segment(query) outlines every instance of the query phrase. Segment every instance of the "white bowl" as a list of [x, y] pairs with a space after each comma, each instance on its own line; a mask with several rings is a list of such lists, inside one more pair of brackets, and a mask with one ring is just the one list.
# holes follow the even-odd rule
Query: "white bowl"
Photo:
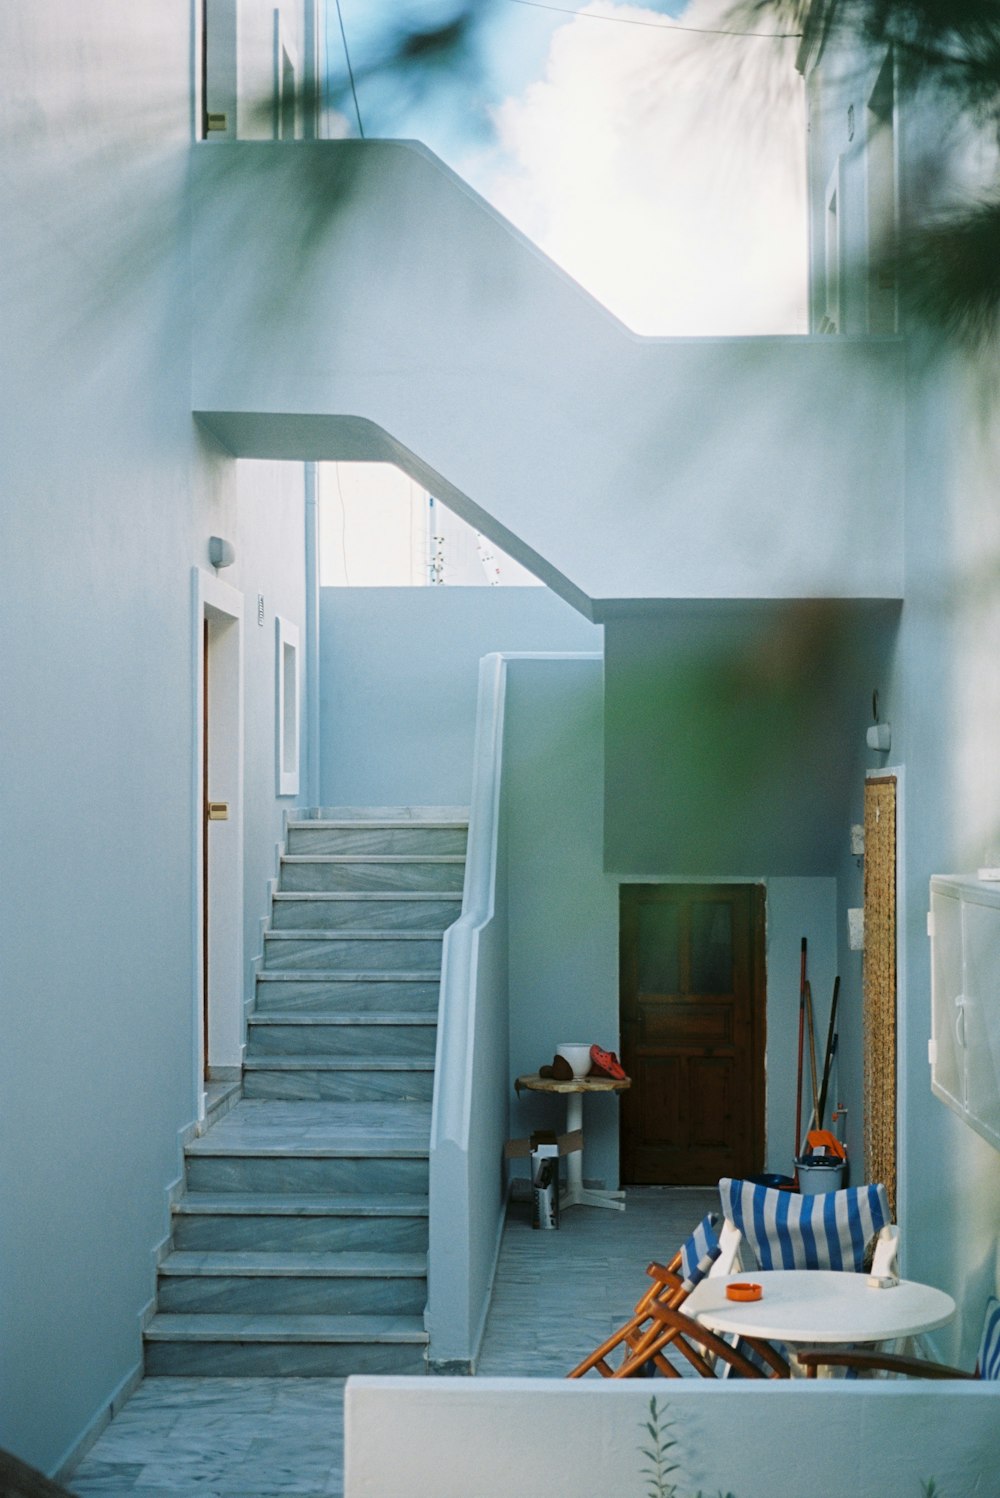
[[591, 1067], [590, 1043], [564, 1043], [556, 1046], [556, 1054], [562, 1056], [569, 1063], [573, 1070], [574, 1078], [580, 1079], [587, 1076]]

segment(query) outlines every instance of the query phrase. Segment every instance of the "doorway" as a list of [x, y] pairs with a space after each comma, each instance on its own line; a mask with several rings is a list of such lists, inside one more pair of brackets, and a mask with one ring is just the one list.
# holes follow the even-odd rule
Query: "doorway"
[[242, 812], [243, 756], [243, 595], [206, 572], [195, 569], [195, 654], [196, 744], [195, 839], [196, 1064], [200, 1117], [204, 1110], [205, 1081], [239, 1076], [243, 1057], [243, 841]]
[[621, 1095], [621, 1173], [623, 1184], [715, 1185], [721, 1176], [743, 1176], [762, 1170], [764, 1153], [765, 951], [765, 891], [760, 885], [710, 885], [640, 884], [620, 887], [620, 1024], [624, 1065], [633, 1086]]

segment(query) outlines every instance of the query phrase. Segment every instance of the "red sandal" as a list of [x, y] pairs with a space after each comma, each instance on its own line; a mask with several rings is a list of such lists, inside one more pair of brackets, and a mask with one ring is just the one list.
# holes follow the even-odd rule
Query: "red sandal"
[[615, 1053], [604, 1050], [596, 1044], [590, 1046], [591, 1068], [591, 1073], [609, 1077], [616, 1080], [627, 1080], [627, 1075]]

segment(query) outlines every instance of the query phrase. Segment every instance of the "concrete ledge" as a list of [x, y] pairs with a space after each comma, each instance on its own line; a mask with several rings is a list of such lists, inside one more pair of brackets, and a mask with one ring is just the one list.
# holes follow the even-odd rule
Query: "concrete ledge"
[[646, 1498], [652, 1485], [641, 1469], [648, 1466], [650, 1398], [655, 1397], [675, 1470], [668, 1475], [680, 1498], [731, 1492], [735, 1498], [921, 1498], [922, 1484], [933, 1478], [943, 1498], [978, 1498], [995, 1487], [1000, 1464], [1000, 1388], [995, 1384], [824, 1381], [739, 1385], [688, 1380], [617, 1383], [598, 1381], [351, 1377], [345, 1396], [345, 1498], [545, 1498], [572, 1493], [577, 1498]]

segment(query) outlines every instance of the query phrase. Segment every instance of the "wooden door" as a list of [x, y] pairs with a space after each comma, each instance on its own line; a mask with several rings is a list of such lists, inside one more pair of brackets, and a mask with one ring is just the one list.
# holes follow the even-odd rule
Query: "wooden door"
[[715, 1184], [722, 1175], [742, 1176], [762, 1170], [764, 1142], [764, 889], [758, 885], [626, 885], [621, 888], [620, 990], [623, 1063], [633, 1083], [621, 1096], [622, 1179], [625, 1184]]

